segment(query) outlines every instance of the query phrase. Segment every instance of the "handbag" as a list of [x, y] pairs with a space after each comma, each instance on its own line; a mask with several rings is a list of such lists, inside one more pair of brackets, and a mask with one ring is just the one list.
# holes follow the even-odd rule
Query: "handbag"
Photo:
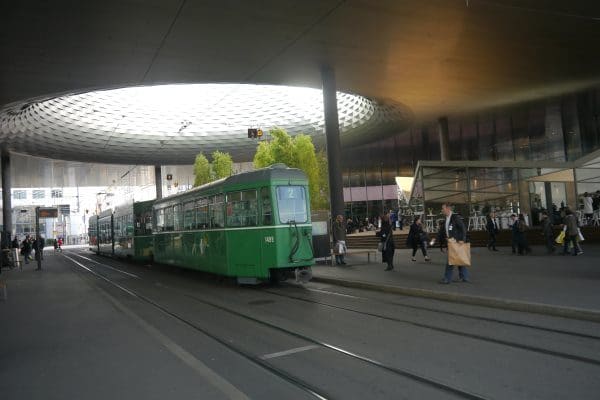
[[585, 239], [581, 232], [581, 231], [578, 227], [578, 233], [579, 241], [584, 241]]
[[466, 242], [460, 243], [454, 240], [448, 240], [448, 264], [458, 266], [471, 266], [471, 262], [470, 243]]
[[555, 242], [558, 244], [563, 244], [564, 242], [565, 235], [565, 231], [563, 229], [557, 237], [556, 236]]
[[384, 250], [384, 244], [383, 242], [379, 242], [378, 244], [378, 248], [376, 249], [380, 252], [383, 252]]

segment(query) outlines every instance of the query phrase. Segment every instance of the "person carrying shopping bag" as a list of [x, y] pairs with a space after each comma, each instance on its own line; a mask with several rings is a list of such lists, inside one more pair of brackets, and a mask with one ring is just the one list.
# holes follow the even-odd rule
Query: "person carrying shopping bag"
[[347, 265], [344, 259], [344, 255], [346, 252], [346, 227], [344, 223], [344, 219], [342, 215], [338, 215], [333, 223], [332, 227], [333, 241], [333, 250], [335, 257], [336, 261], [336, 265]]
[[[438, 283], [443, 284], [450, 284], [452, 280], [453, 271], [455, 264], [458, 268], [459, 272], [459, 282], [470, 282], [469, 272], [467, 266], [470, 266], [470, 248], [469, 243], [466, 243], [466, 229], [461, 217], [452, 211], [452, 206], [449, 202], [442, 205], [442, 213], [446, 216], [445, 220], [444, 229], [445, 236], [448, 242], [448, 258], [443, 279]], [[461, 261], [456, 261], [460, 259]]]

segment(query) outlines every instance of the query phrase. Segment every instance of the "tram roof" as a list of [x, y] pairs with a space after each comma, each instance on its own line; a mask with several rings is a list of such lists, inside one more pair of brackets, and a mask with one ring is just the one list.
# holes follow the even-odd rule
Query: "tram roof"
[[194, 188], [185, 192], [166, 197], [155, 201], [155, 204], [168, 202], [182, 197], [193, 196], [198, 192], [211, 191], [211, 190], [218, 191], [219, 188], [254, 184], [275, 181], [307, 181], [307, 176], [302, 170], [295, 168], [290, 168], [283, 164], [274, 164], [268, 167], [252, 171], [245, 172], [205, 184]]

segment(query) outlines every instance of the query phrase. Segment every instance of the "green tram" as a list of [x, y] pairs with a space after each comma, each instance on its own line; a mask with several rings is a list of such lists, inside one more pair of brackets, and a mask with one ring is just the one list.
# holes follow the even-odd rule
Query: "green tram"
[[89, 226], [90, 250], [102, 255], [113, 256], [131, 259], [138, 262], [151, 262], [153, 254], [152, 217], [152, 205], [154, 200], [141, 202], [130, 202], [117, 207], [113, 210], [105, 210], [98, 216], [92, 216], [89, 220]]
[[115, 207], [113, 215], [113, 237], [114, 243], [113, 247], [114, 255], [118, 257], [127, 258], [131, 259], [137, 262], [148, 262], [152, 260], [153, 250], [152, 221], [152, 210], [153, 200], [141, 202], [130, 202], [120, 206]]
[[89, 218], [88, 225], [89, 250], [97, 253], [99, 252], [98, 245], [98, 215], [94, 215]]
[[289, 168], [282, 164], [276, 164], [268, 168], [236, 175], [198, 187], [184, 193], [168, 197], [154, 202], [154, 260], [158, 262], [237, 278], [239, 283], [256, 283], [261, 280], [279, 281], [292, 276], [301, 281], [310, 280], [313, 258], [308, 183], [306, 175], [301, 170]]

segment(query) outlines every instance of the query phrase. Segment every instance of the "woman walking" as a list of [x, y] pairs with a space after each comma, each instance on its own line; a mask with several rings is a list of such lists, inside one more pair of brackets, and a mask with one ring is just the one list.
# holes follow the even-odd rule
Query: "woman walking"
[[385, 214], [382, 219], [381, 229], [376, 234], [380, 239], [381, 244], [382, 242], [382, 262], [387, 263], [386, 271], [393, 270], [393, 260], [395, 249], [393, 238], [392, 229], [389, 215]]
[[419, 247], [420, 247], [425, 260], [425, 261], [429, 261], [430, 259], [427, 254], [427, 244], [428, 238], [427, 234], [423, 229], [421, 218], [421, 216], [416, 216], [413, 223], [410, 227], [409, 233], [407, 239], [407, 246], [413, 248], [412, 255], [412, 262], [416, 261], [415, 255]]

